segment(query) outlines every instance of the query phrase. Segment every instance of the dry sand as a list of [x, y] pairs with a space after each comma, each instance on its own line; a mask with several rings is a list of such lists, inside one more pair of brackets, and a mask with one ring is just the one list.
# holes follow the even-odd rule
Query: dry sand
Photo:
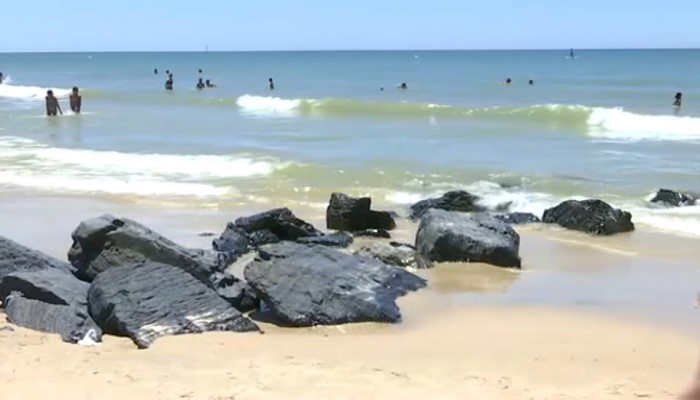
[[0, 333], [0, 388], [3, 400], [56, 399], [86, 400], [263, 399], [576, 399], [672, 399], [690, 376], [697, 354], [695, 341], [676, 333], [595, 316], [545, 309], [500, 307], [489, 308], [453, 309], [424, 319], [418, 327], [350, 327], [341, 332], [336, 328], [294, 331], [270, 330], [266, 335], [218, 333], [162, 338], [149, 350], [136, 350], [130, 340], [110, 337], [100, 347], [84, 348], [62, 344], [57, 337], [21, 330]]
[[[521, 229], [525, 272], [519, 273], [481, 265], [446, 265], [422, 274], [430, 279], [431, 289], [400, 299], [405, 323], [392, 326], [365, 325], [289, 331], [265, 325], [267, 334], [211, 334], [162, 338], [149, 350], [138, 351], [128, 339], [106, 337], [103, 345], [93, 348], [65, 345], [57, 337], [19, 329], [0, 333], [0, 400], [67, 399], [75, 400], [238, 399], [596, 399], [672, 399], [692, 375], [698, 353], [693, 334], [699, 330], [692, 304], [700, 277], [700, 250], [695, 241], [642, 231], [600, 240], [579, 234], [535, 227]], [[256, 210], [189, 209], [67, 198], [19, 197], [0, 201], [0, 234], [63, 259], [70, 244], [70, 232], [81, 220], [107, 212], [135, 219], [186, 246], [208, 246], [213, 238], [197, 236], [202, 232], [220, 233], [227, 221]], [[416, 226], [402, 223], [394, 238], [411, 242]], [[294, 210], [302, 217], [322, 227], [322, 217], [318, 210]]]

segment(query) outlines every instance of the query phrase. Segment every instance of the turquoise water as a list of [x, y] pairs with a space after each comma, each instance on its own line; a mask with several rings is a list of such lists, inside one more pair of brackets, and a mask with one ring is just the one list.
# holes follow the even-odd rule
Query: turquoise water
[[[485, 204], [513, 201], [513, 209], [538, 213], [566, 198], [597, 196], [632, 211], [638, 223], [657, 229], [700, 235], [700, 206], [667, 211], [650, 207], [644, 199], [658, 187], [700, 191], [700, 83], [695, 73], [700, 65], [700, 50], [648, 50], [644, 51], [580, 51], [576, 59], [567, 59], [568, 51], [363, 52], [0, 54], [0, 70], [10, 78], [0, 89], [0, 190], [138, 199], [142, 198], [184, 203], [324, 206], [331, 190], [372, 195], [377, 204], [399, 208], [423, 197], [459, 187], [483, 196]], [[49, 87], [64, 97], [75, 84], [83, 91], [84, 114], [50, 118], [43, 116], [43, 96]], [[200, 70], [219, 87], [200, 91], [194, 89]], [[166, 69], [174, 73], [175, 89], [171, 94], [163, 89]], [[671, 105], [676, 90], [684, 92], [684, 108], [675, 111]], [[267, 89], [267, 78], [275, 78], [276, 90]], [[508, 86], [501, 84], [508, 76], [515, 82]], [[406, 81], [409, 90], [395, 88]]]

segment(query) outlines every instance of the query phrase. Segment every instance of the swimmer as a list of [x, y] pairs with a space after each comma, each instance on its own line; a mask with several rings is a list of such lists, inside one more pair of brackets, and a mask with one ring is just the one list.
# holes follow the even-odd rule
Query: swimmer
[[673, 106], [679, 108], [681, 107], [682, 103], [682, 94], [681, 92], [677, 92], [674, 99]]
[[269, 89], [274, 91], [275, 87], [274, 83], [273, 78], [269, 78]]
[[205, 88], [205, 85], [202, 78], [199, 78], [198, 83], [196, 85], [196, 89], [201, 90]]
[[62, 110], [59, 103], [57, 98], [54, 95], [52, 90], [48, 90], [45, 98], [46, 102], [46, 108], [47, 116], [56, 116], [58, 112], [62, 116]]
[[73, 87], [72, 89], [72, 93], [69, 98], [70, 107], [73, 112], [76, 113], [80, 113], [81, 111], [82, 99], [80, 95], [79, 94], [79, 88], [77, 87]]
[[216, 88], [217, 86], [215, 84], [211, 83], [209, 79], [208, 78], [205, 82], [206, 87], [209, 88]]
[[202, 74], [203, 73], [202, 69], [200, 69], [198, 70], [199, 74]]
[[154, 69], [154, 74], [156, 74], [157, 76], [158, 72], [158, 69], [156, 69], [158, 68]]
[[0, 84], [2, 84], [4, 79], [4, 76], [2, 72], [0, 72]]
[[168, 91], [172, 91], [174, 82], [173, 75], [169, 73], [168, 78], [165, 83], [165, 89]]
[[408, 87], [406, 83], [402, 83], [399, 87], [399, 89], [405, 90], [409, 88]]
[[510, 85], [512, 82], [511, 78], [507, 78], [505, 81], [506, 86], [507, 85]]
[[530, 80], [528, 81], [529, 85], [534, 85], [534, 80]]

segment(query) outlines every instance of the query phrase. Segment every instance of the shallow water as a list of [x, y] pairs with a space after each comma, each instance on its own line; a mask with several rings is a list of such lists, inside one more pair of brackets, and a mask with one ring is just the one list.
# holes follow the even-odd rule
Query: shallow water
[[[139, 198], [189, 205], [225, 205], [322, 207], [333, 190], [372, 195], [378, 205], [399, 208], [424, 197], [460, 187], [480, 195], [488, 205], [512, 201], [514, 210], [538, 213], [566, 198], [598, 196], [633, 212], [636, 223], [658, 229], [700, 236], [700, 206], [669, 210], [650, 207], [645, 200], [658, 186], [699, 191], [700, 108], [693, 106], [700, 93], [700, 85], [692, 72], [700, 63], [700, 50], [664, 50], [660, 51], [580, 51], [576, 60], [566, 59], [567, 51], [427, 52], [176, 53], [0, 54], [0, 70], [10, 77], [10, 83], [0, 87], [0, 189], [125, 199]], [[83, 90], [84, 114], [48, 119], [42, 115], [42, 99], [48, 87], [64, 98], [74, 84]], [[194, 89], [199, 69], [219, 87], [200, 91]], [[685, 108], [675, 112], [670, 106], [675, 91], [684, 91]], [[175, 74], [175, 90], [170, 94], [163, 90], [166, 69]], [[274, 93], [266, 87], [270, 75], [276, 80]], [[515, 81], [510, 87], [500, 83], [508, 76]], [[408, 90], [395, 89], [402, 81], [410, 85]]]

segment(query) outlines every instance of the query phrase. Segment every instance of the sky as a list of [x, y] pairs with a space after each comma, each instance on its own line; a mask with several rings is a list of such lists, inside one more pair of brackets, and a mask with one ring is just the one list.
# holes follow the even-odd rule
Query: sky
[[64, 2], [44, 0], [2, 0], [0, 8], [0, 52], [77, 51], [199, 51], [207, 47], [212, 51], [263, 50], [507, 49], [627, 48], [700, 48], [700, 0], [356, 0], [169, 0], [72, 0]]

